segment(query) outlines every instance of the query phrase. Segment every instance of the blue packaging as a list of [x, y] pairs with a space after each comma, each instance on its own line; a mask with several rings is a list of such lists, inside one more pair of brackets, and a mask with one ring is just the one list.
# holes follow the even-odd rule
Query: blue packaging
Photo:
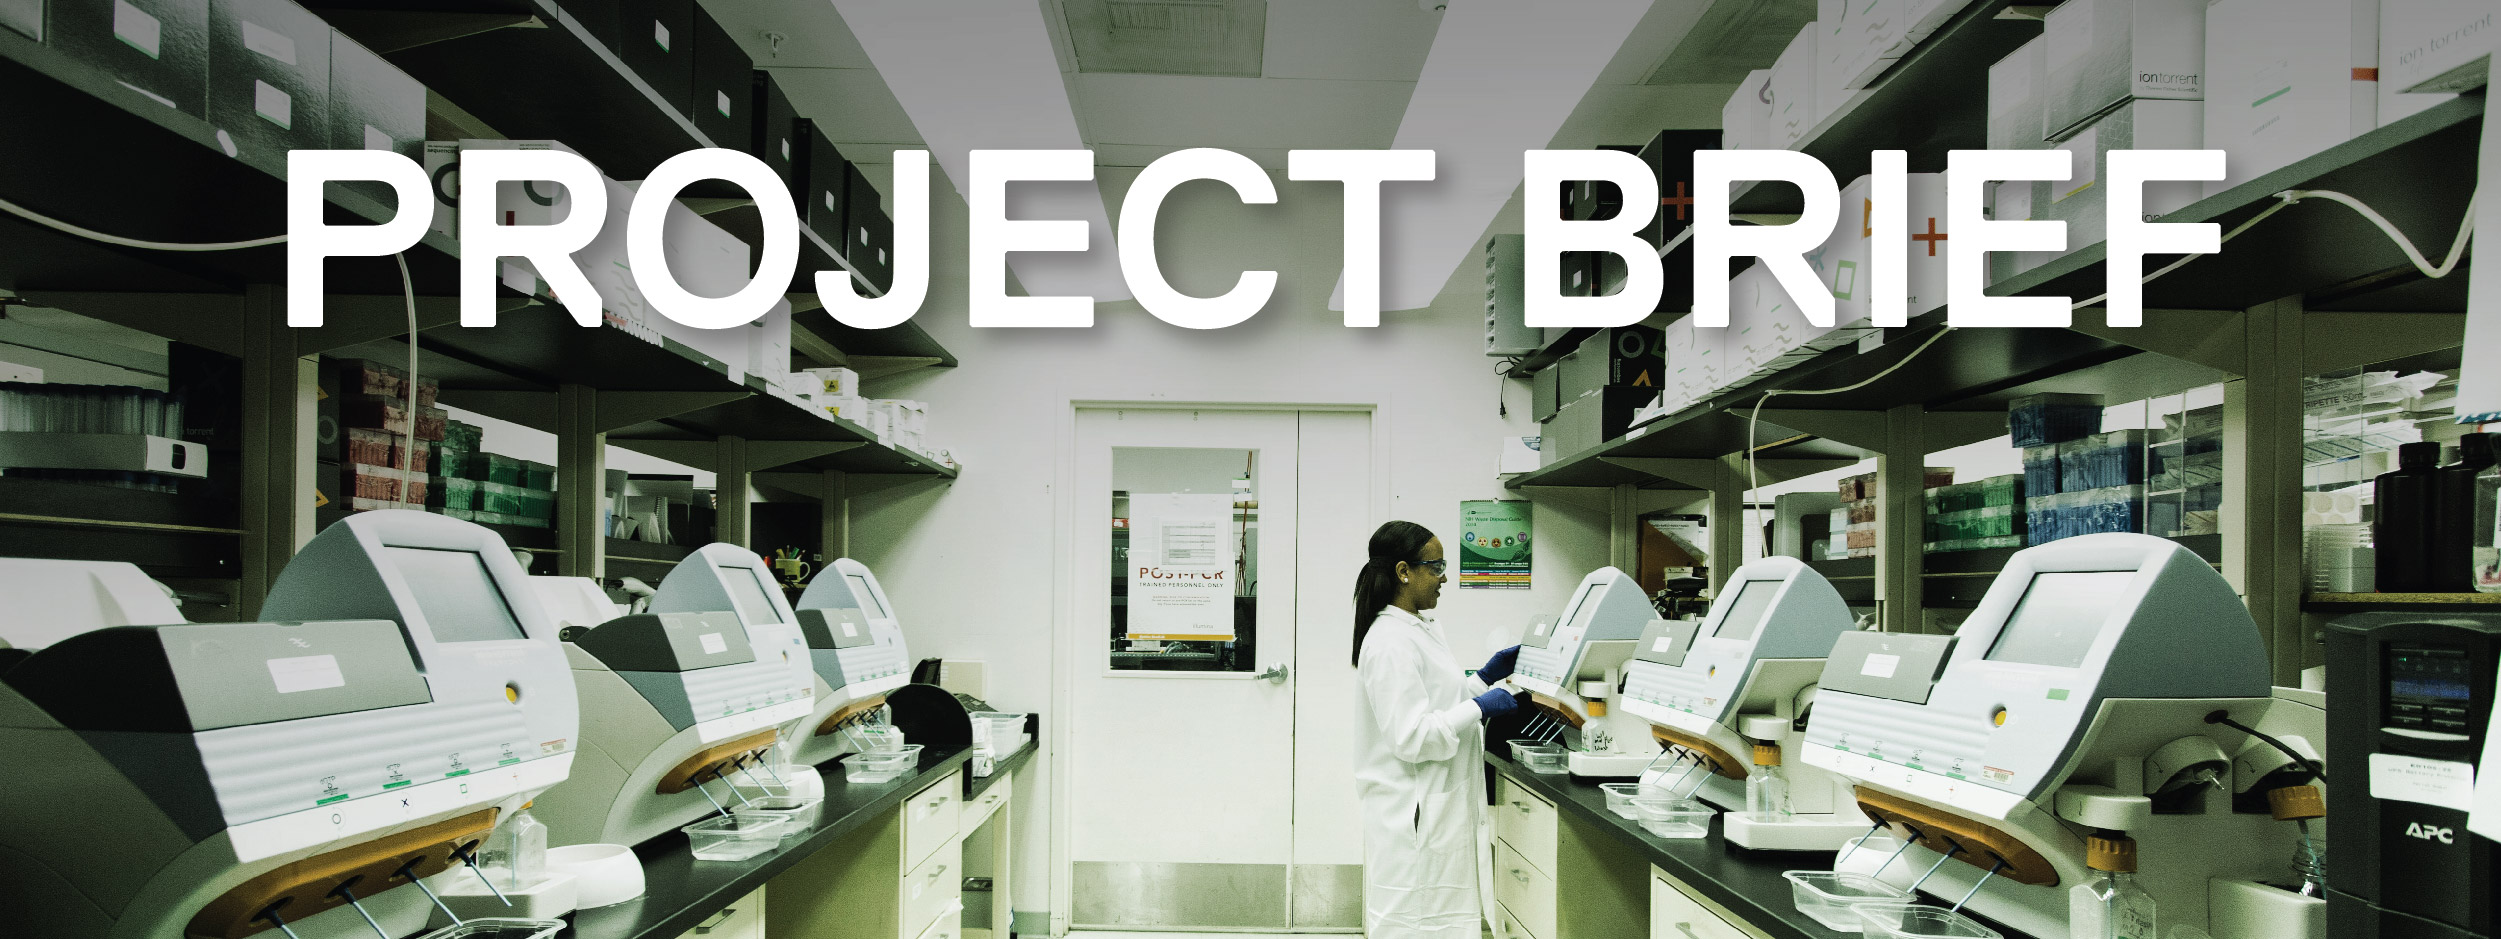
[[2015, 399], [2009, 404], [2008, 425], [2013, 445], [2026, 448], [2067, 442], [2100, 433], [2103, 410], [2096, 396], [2073, 394], [2038, 394]]
[[2144, 483], [2147, 459], [2144, 430], [2128, 430], [2094, 435], [2058, 445], [2060, 483], [2057, 491], [2065, 493]]
[[2024, 447], [2022, 459], [2024, 471], [2023, 478], [2023, 490], [2025, 495], [2035, 497], [2053, 495], [2060, 491], [2059, 447], [2055, 445]]

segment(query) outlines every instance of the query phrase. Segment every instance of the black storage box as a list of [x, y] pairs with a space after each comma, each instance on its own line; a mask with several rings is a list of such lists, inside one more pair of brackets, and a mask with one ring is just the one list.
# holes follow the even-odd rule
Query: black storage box
[[838, 252], [845, 243], [844, 229], [849, 166], [829, 139], [809, 119], [799, 118], [793, 126], [794, 144], [801, 149], [796, 161], [793, 196], [804, 224]]
[[105, 72], [112, 78], [186, 114], [207, 119], [210, 10], [208, 0], [50, 0], [46, 43]]
[[617, 5], [618, 37], [614, 51], [624, 63], [659, 95], [660, 99], [679, 114], [690, 114], [694, 74], [693, 0], [623, 0]]
[[211, 0], [208, 119], [213, 126], [232, 135], [238, 150], [284, 160], [287, 150], [322, 149], [332, 145], [328, 122], [333, 31], [326, 21], [290, 0]]
[[856, 165], [851, 165], [847, 175], [846, 240], [840, 247], [843, 255], [852, 267], [881, 292], [891, 286], [893, 229], [891, 220], [882, 207], [882, 199], [878, 191], [862, 174]]
[[786, 93], [768, 71], [757, 70], [750, 73], [750, 127], [746, 140], [747, 149], [772, 168], [794, 195], [794, 204], [799, 202], [800, 161], [803, 145], [797, 133], [799, 119]]
[[692, 10], [693, 75], [694, 79], [690, 116], [698, 131], [716, 147], [753, 152], [754, 116], [754, 71], [752, 61], [726, 30], [701, 8]]

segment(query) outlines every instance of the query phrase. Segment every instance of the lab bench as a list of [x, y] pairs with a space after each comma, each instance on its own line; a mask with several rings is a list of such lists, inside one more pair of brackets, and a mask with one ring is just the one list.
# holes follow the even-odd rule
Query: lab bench
[[[1848, 939], [1858, 934], [1830, 931], [1795, 909], [1785, 870], [1831, 868], [1831, 854], [1753, 851], [1727, 844], [1716, 821], [1706, 839], [1661, 839], [1608, 810], [1598, 783], [1530, 772], [1505, 757], [1488, 753], [1484, 761], [1497, 771], [1494, 787], [1496, 939], [1573, 939], [1578, 935], [1646, 935], [1653, 939]], [[1617, 906], [1616, 918], [1648, 922], [1629, 931], [1600, 923], [1575, 924], [1564, 912], [1603, 904]], [[1507, 849], [1510, 857], [1527, 863], [1517, 878], [1504, 866]], [[2000, 929], [2007, 939], [2030, 939], [2022, 934]], [[1647, 894], [1623, 898], [1628, 886]]]
[[[755, 858], [739, 862], [696, 861], [684, 836], [673, 834], [653, 839], [635, 848], [645, 872], [646, 889], [642, 897], [612, 906], [580, 911], [558, 939], [677, 939], [702, 929], [705, 939], [766, 936], [765, 922], [773, 909], [748, 900], [785, 872], [826, 861], [863, 841], [918, 830], [902, 837], [930, 864], [956, 848], [959, 803], [967, 832], [995, 812], [1005, 812], [1012, 785], [999, 785], [1030, 759], [1035, 747], [1030, 745], [1000, 760], [992, 776], [969, 778], [970, 747], [931, 746], [923, 751], [918, 773], [879, 785], [847, 783], [838, 762], [821, 766], [825, 790], [824, 812], [817, 828]], [[942, 909], [936, 919], [945, 921], [952, 901], [936, 901]], [[788, 887], [778, 885], [769, 895], [780, 897]], [[944, 814], [924, 806], [943, 802]], [[924, 934], [940, 939], [935, 929]]]

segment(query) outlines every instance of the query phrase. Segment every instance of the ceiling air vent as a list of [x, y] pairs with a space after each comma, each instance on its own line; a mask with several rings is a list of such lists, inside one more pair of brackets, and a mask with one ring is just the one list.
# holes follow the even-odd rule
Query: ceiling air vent
[[1263, 68], [1266, 0], [1063, 0], [1062, 9], [1080, 72], [1259, 77]]

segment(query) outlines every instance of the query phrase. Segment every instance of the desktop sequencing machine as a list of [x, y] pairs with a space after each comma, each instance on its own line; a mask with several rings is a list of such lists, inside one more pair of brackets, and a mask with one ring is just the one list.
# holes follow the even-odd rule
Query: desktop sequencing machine
[[1534, 619], [1522, 641], [1511, 682], [1533, 694], [1528, 736], [1558, 738], [1569, 751], [1567, 766], [1573, 775], [1595, 777], [1632, 777], [1640, 775], [1659, 753], [1646, 724], [1608, 705], [1621, 684], [1623, 668], [1634, 652], [1634, 642], [1655, 614], [1634, 577], [1610, 566], [1586, 575], [1557, 619]]
[[566, 778], [581, 737], [572, 673], [518, 566], [497, 535], [473, 524], [415, 512], [371, 512], [327, 527], [280, 574], [256, 623], [187, 624], [156, 585], [126, 563], [0, 561], [0, 637], [16, 648], [0, 660], [0, 776], [0, 908], [33, 939], [173, 939], [191, 937], [410, 935], [425, 929], [434, 907], [421, 880], [469, 877], [476, 850], [500, 819]]
[[2252, 617], [2219, 573], [2190, 550], [2163, 538], [2113, 532], [2067, 539], [2017, 552], [1955, 636], [1844, 632], [1828, 657], [1806, 733], [1803, 762], [1854, 781], [1859, 810], [1896, 840], [1846, 847], [1838, 867], [1936, 897], [2041, 939], [2067, 939], [2071, 921], [2096, 921], [2085, 888], [2107, 871], [2137, 870], [2166, 930], [2195, 925], [2219, 939], [2323, 939], [2322, 865], [2306, 824], [2321, 813], [2319, 746], [2327, 740], [2323, 694], [2270, 687], [2268, 661]]
[[1854, 626], [1850, 611], [1830, 582], [1797, 559], [1770, 556], [1737, 569], [1700, 620], [1652, 620], [1625, 669], [1622, 709], [1653, 724], [1653, 736], [1679, 757], [1669, 768], [1651, 774], [1672, 791], [1689, 791], [1724, 809], [1724, 835], [1733, 843], [1754, 849], [1835, 850], [1864, 832], [1870, 823], [1858, 810], [1850, 781], [1817, 767], [1791, 763], [1803, 747], [1827, 652]]

